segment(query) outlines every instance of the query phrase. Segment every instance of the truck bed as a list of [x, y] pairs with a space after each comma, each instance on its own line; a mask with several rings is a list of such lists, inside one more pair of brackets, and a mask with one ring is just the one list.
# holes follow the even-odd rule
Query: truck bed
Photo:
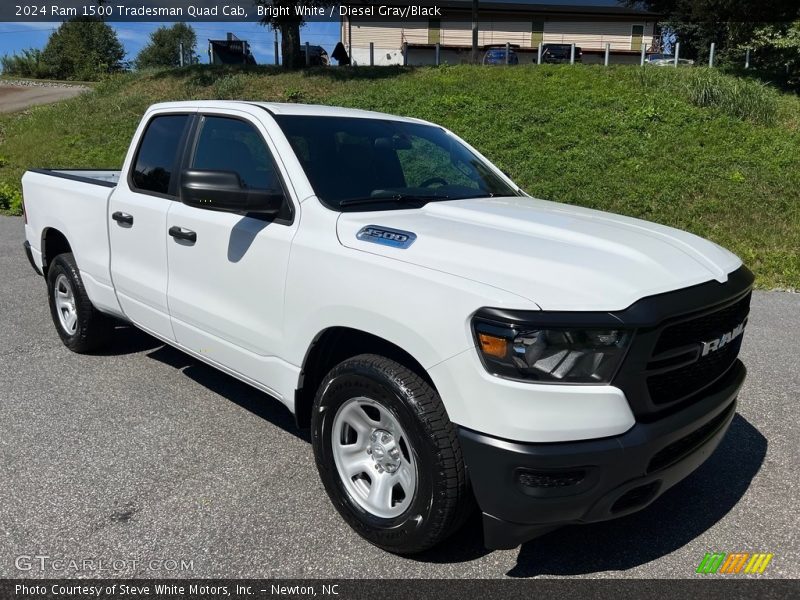
[[108, 225], [108, 201], [119, 180], [120, 171], [95, 169], [88, 170], [74, 169], [55, 170], [45, 169], [34, 169], [26, 172], [22, 179], [23, 194], [27, 219], [26, 228], [26, 238], [29, 242], [34, 263], [41, 268], [43, 240], [48, 230], [55, 229], [69, 241], [89, 295], [100, 309], [112, 313], [119, 309], [110, 276], [110, 259]]
[[73, 180], [108, 187], [115, 187], [119, 181], [121, 171], [117, 170], [91, 169], [32, 169], [30, 172]]

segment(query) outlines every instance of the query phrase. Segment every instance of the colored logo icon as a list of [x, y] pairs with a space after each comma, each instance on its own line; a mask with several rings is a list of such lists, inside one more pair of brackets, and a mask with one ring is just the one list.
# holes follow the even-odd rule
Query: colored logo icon
[[708, 574], [714, 573], [719, 574], [737, 574], [741, 573], [750, 574], [763, 573], [773, 558], [773, 553], [706, 553], [696, 571], [697, 573]]

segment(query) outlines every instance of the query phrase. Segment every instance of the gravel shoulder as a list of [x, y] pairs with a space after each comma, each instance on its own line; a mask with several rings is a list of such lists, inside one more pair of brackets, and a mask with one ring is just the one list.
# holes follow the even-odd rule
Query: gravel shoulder
[[87, 87], [42, 82], [38, 83], [5, 81], [0, 81], [0, 113], [15, 112], [39, 105], [52, 103], [75, 97], [86, 91]]

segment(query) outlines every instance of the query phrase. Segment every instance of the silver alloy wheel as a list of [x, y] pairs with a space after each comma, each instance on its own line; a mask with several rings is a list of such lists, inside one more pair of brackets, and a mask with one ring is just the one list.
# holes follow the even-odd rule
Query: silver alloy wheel
[[410, 506], [416, 490], [418, 477], [415, 456], [408, 437], [393, 414], [386, 408], [374, 400], [364, 397], [357, 397], [346, 401], [339, 409], [334, 418], [331, 439], [333, 454], [338, 473], [345, 488], [356, 503], [369, 513], [380, 518], [393, 518], [399, 516]]
[[56, 279], [53, 291], [56, 309], [62, 329], [67, 333], [72, 335], [76, 332], [78, 323], [78, 317], [73, 290], [70, 282], [66, 275], [60, 274]]

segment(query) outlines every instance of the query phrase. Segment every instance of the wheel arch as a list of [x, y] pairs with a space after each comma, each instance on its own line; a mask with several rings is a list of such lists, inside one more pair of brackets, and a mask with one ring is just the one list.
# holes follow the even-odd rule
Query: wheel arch
[[66, 236], [60, 230], [53, 227], [47, 227], [42, 231], [41, 244], [42, 266], [43, 275], [46, 277], [49, 266], [53, 259], [60, 254], [67, 252], [72, 252], [71, 246]]
[[295, 419], [299, 427], [306, 428], [310, 425], [311, 411], [316, 391], [326, 374], [337, 364], [351, 357], [366, 353], [377, 354], [394, 360], [416, 373], [435, 389], [436, 387], [427, 371], [413, 355], [398, 345], [382, 337], [356, 328], [341, 326], [332, 326], [321, 331], [314, 337], [305, 354], [295, 395]]

